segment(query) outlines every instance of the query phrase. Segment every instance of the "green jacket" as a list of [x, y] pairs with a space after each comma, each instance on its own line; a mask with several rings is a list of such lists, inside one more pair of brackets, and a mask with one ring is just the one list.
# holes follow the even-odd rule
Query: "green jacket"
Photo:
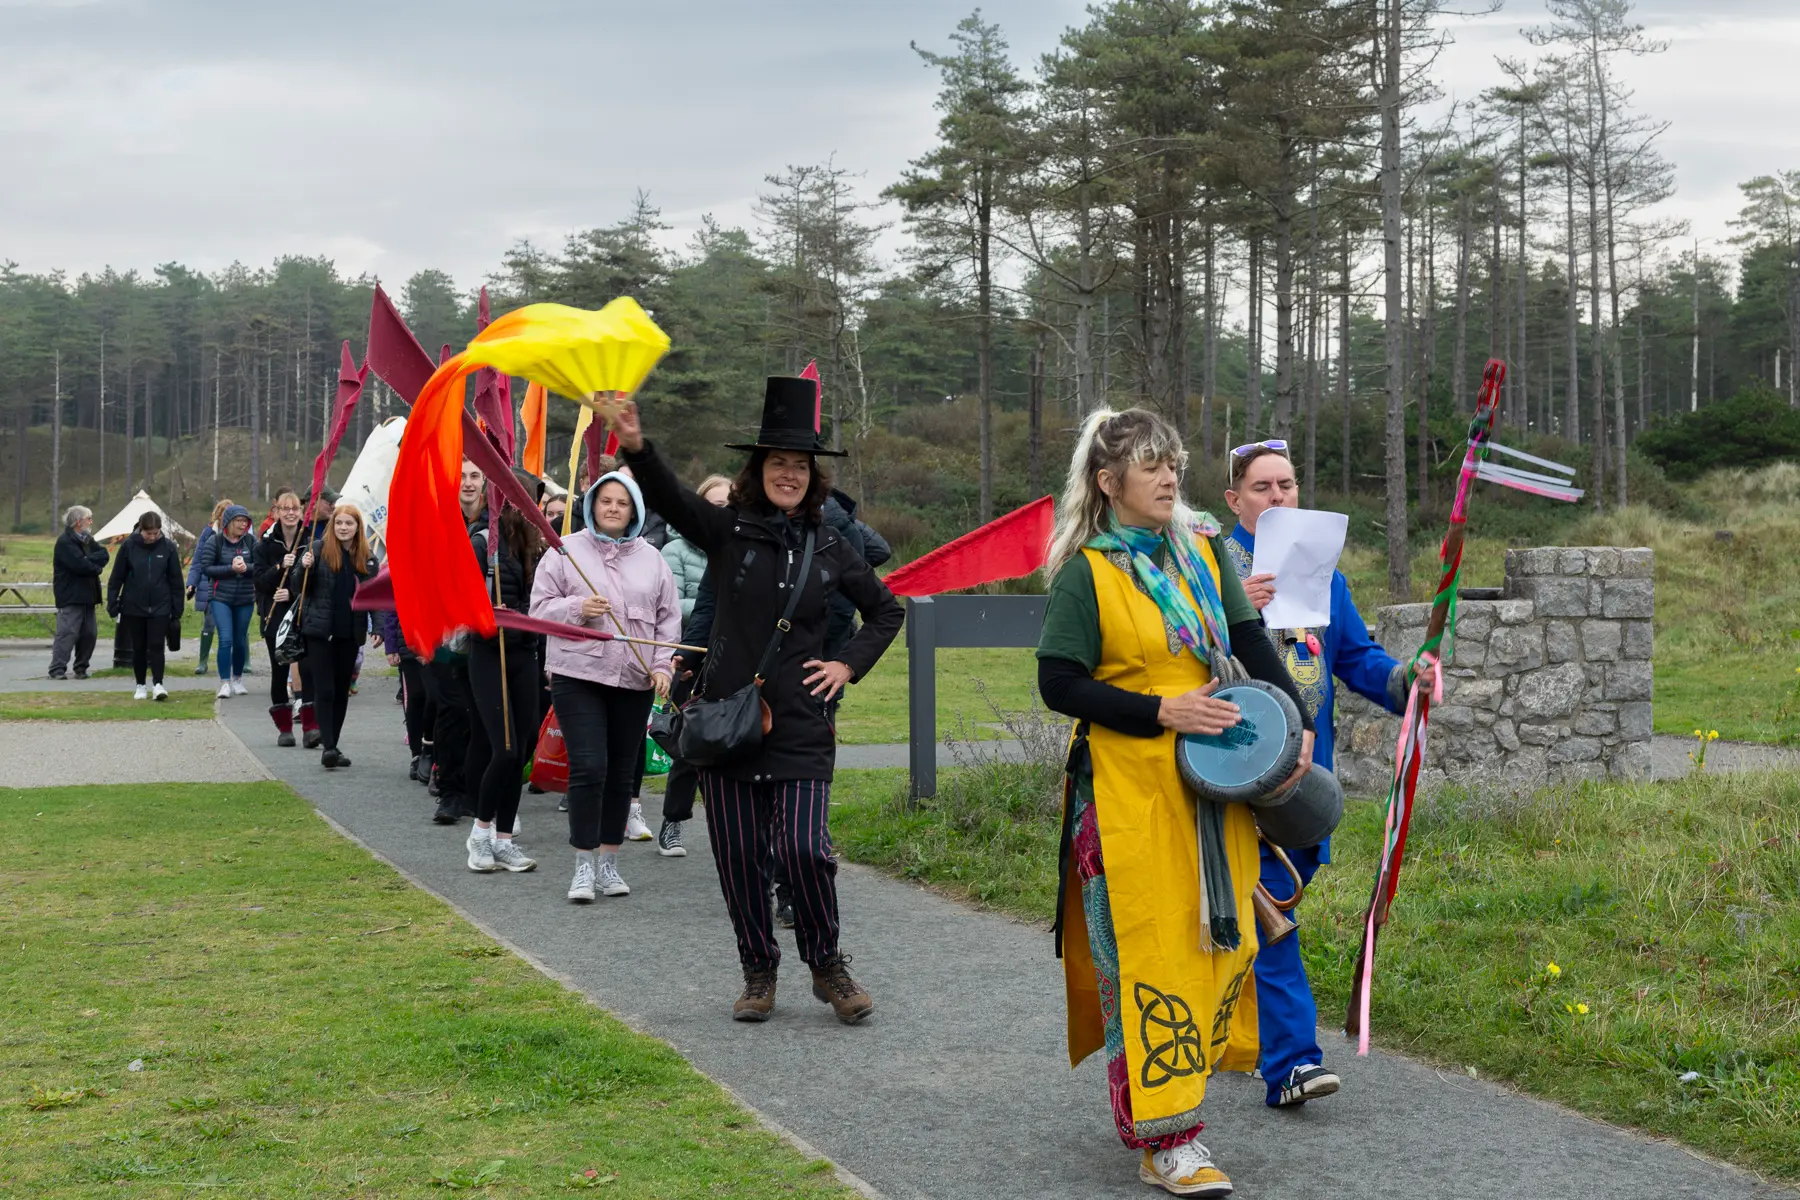
[[698, 547], [676, 534], [662, 547], [661, 552], [673, 574], [684, 620], [691, 615], [707, 566], [707, 557]]

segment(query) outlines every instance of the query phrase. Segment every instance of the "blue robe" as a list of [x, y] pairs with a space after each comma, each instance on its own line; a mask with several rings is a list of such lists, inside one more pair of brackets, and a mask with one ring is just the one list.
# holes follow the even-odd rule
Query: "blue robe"
[[[1398, 711], [1388, 685], [1399, 663], [1370, 637], [1342, 573], [1333, 571], [1330, 625], [1320, 630], [1270, 631], [1315, 724], [1314, 762], [1327, 769], [1334, 768], [1335, 737], [1334, 720], [1335, 680], [1340, 680], [1357, 693], [1391, 711]], [[1322, 1052], [1317, 1043], [1317, 1011], [1300, 953], [1298, 928], [1287, 937], [1259, 951], [1254, 970], [1260, 1035], [1259, 1069], [1267, 1086], [1267, 1103], [1273, 1107], [1279, 1100], [1282, 1085], [1296, 1067], [1322, 1063]], [[1262, 847], [1261, 882], [1277, 901], [1291, 899], [1294, 889], [1291, 876], [1266, 845]], [[1240, 580], [1250, 577], [1255, 538], [1239, 524], [1224, 542]], [[1309, 882], [1320, 865], [1329, 861], [1329, 840], [1316, 847], [1287, 853], [1304, 882]], [[1307, 634], [1315, 636], [1323, 653], [1314, 656], [1307, 644]], [[1288, 916], [1299, 920], [1297, 909]]]

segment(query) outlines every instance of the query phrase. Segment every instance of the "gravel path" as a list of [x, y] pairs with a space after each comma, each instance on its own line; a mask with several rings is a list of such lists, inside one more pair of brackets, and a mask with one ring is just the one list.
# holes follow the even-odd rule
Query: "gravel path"
[[95, 722], [26, 721], [0, 722], [0, 783], [17, 788], [96, 784], [253, 782], [273, 777], [236, 736], [217, 722], [202, 720], [134, 720]]
[[[1093, 1059], [1071, 1073], [1066, 1060], [1061, 976], [1047, 930], [975, 911], [861, 867], [846, 866], [840, 875], [845, 947], [879, 1006], [870, 1023], [846, 1029], [807, 994], [805, 970], [790, 956], [773, 1021], [758, 1027], [727, 1019], [740, 982], [730, 932], [700, 823], [688, 829], [689, 858], [661, 859], [649, 845], [628, 845], [621, 859], [633, 896], [575, 909], [562, 898], [573, 862], [551, 796], [526, 796], [522, 845], [544, 863], [531, 875], [479, 876], [463, 867], [462, 827], [434, 827], [425, 790], [407, 781], [398, 711], [387, 698], [366, 694], [355, 700], [343, 744], [356, 766], [324, 773], [313, 753], [277, 748], [266, 715], [253, 705], [225, 703], [222, 717], [264, 763], [364, 844], [635, 1026], [667, 1040], [704, 1072], [887, 1197], [974, 1200], [995, 1197], [1146, 1197], [1133, 1161], [1112, 1132], [1101, 1065]], [[1261, 1084], [1237, 1075], [1219, 1078], [1208, 1096], [1208, 1142], [1245, 1197], [1290, 1200], [1405, 1196], [1450, 1200], [1520, 1196], [1580, 1200], [1793, 1197], [1744, 1174], [1479, 1081], [1386, 1053], [1357, 1060], [1337, 1035], [1321, 1034], [1346, 1091], [1296, 1113], [1265, 1109]]]

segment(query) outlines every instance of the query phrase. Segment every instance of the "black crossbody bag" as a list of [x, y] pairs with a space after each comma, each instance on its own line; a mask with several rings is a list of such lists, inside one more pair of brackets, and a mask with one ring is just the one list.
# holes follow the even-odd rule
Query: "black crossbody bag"
[[[799, 573], [793, 584], [784, 613], [777, 623], [752, 681], [721, 699], [693, 699], [678, 713], [676, 740], [681, 758], [698, 767], [713, 767], [755, 754], [770, 729], [773, 719], [768, 705], [759, 692], [765, 677], [775, 664], [798, 603], [809, 578], [817, 530], [808, 529]], [[705, 670], [710, 673], [715, 655], [710, 655]]]

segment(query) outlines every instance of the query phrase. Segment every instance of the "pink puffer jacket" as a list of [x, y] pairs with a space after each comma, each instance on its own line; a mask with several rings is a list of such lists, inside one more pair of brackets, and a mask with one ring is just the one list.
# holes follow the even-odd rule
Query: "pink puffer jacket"
[[[566, 539], [567, 558], [552, 549], [537, 566], [529, 613], [539, 619], [612, 631], [667, 642], [678, 641], [681, 629], [680, 603], [670, 568], [655, 547], [637, 537], [623, 542], [602, 541], [583, 531]], [[565, 676], [632, 690], [648, 690], [653, 684], [640, 659], [653, 670], [670, 672], [673, 650], [621, 642], [547, 638], [547, 671], [553, 676]], [[618, 625], [608, 615], [582, 620], [582, 601], [592, 594], [581, 573], [611, 602]]]

